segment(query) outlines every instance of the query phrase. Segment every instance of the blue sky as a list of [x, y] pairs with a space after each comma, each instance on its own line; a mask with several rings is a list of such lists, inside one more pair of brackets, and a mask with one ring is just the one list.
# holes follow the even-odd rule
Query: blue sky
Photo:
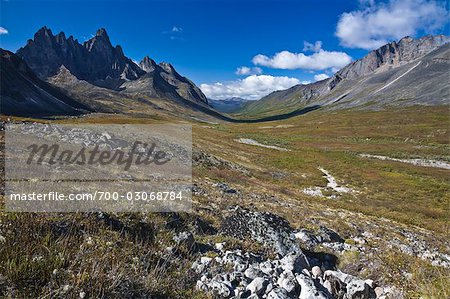
[[[415, 0], [357, 1], [330, 0], [318, 1], [241, 1], [189, 1], [31, 1], [1, 0], [0, 47], [15, 51], [26, 43], [41, 26], [50, 27], [55, 34], [63, 30], [67, 36], [72, 35], [80, 41], [88, 40], [100, 26], [106, 28], [113, 44], [120, 44], [127, 56], [138, 61], [147, 54], [157, 62], [166, 61], [172, 63], [180, 73], [194, 81], [211, 97], [220, 98], [239, 96], [255, 99], [273, 90], [285, 88], [301, 82], [311, 82], [329, 75], [350, 61], [358, 58], [387, 41], [394, 40], [406, 35], [420, 36], [429, 33], [448, 33], [448, 1]], [[239, 67], [245, 67], [236, 74]]]

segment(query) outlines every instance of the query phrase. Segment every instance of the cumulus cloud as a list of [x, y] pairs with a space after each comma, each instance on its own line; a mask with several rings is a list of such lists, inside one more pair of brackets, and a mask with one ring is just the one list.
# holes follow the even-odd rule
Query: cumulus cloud
[[286, 89], [301, 83], [298, 79], [284, 76], [256, 75], [252, 75], [245, 78], [233, 81], [222, 83], [219, 82], [211, 84], [201, 84], [200, 87], [203, 92], [208, 98], [215, 99], [225, 99], [233, 97], [239, 97], [251, 100], [256, 100], [274, 91]]
[[256, 74], [260, 74], [262, 73], [262, 69], [258, 67], [249, 67], [243, 66], [238, 68], [237, 67], [235, 74], [240, 75], [247, 75]]
[[319, 81], [329, 78], [329, 76], [327, 74], [323, 73], [319, 74], [314, 75], [314, 81]]
[[371, 1], [361, 1], [362, 8], [355, 11], [344, 13], [340, 16], [337, 26], [336, 32], [336, 36], [340, 39], [341, 45], [351, 48], [360, 48], [369, 50], [377, 48], [393, 40], [397, 40], [408, 35], [414, 35], [420, 31], [427, 33], [433, 33], [438, 29], [443, 27], [448, 20], [449, 13], [445, 7], [445, 2], [440, 4], [435, 1], [429, 0], [390, 0], [387, 3]]
[[7, 29], [3, 27], [0, 27], [0, 35], [8, 34], [9, 33]]
[[294, 53], [287, 51], [278, 52], [274, 56], [270, 57], [260, 54], [253, 57], [252, 62], [256, 65], [266, 66], [268, 67], [280, 69], [297, 69], [320, 70], [331, 68], [341, 68], [351, 62], [352, 58], [347, 54], [343, 52], [331, 51], [326, 51], [322, 49], [322, 43], [318, 40], [314, 45], [305, 41], [303, 51], [314, 51], [314, 53], [310, 55], [306, 55], [303, 53]]

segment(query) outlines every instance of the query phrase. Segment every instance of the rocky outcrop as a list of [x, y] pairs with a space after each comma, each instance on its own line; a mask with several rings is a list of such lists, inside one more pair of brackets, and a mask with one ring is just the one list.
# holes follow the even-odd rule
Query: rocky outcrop
[[[229, 214], [223, 221], [220, 231], [224, 234], [241, 239], [250, 238], [271, 247], [275, 252], [281, 256], [284, 256], [290, 253], [295, 253], [299, 254], [301, 251], [297, 243], [295, 235], [288, 222], [284, 219], [276, 215], [266, 212], [250, 211], [239, 207], [235, 207], [226, 212]], [[307, 263], [306, 258], [304, 263]]]
[[[268, 258], [264, 255], [244, 251], [240, 249], [227, 249], [224, 243], [215, 243], [214, 257], [202, 256], [193, 263], [192, 268], [198, 275], [197, 288], [221, 298], [296, 298], [309, 299], [314, 298], [329, 299], [333, 298], [354, 299], [362, 299], [377, 298], [375, 291], [376, 283], [371, 280], [365, 280], [336, 270], [335, 266], [326, 262], [327, 258], [321, 260], [314, 257], [305, 255], [295, 240], [294, 231], [286, 220], [274, 214], [253, 211], [239, 207], [233, 207], [228, 211], [219, 232], [239, 239], [252, 240], [270, 247], [277, 254], [277, 258]], [[321, 228], [320, 235], [314, 236], [315, 240], [334, 242], [342, 242], [341, 238], [334, 232], [326, 228]], [[383, 288], [377, 287], [378, 295], [381, 299], [388, 292]]]

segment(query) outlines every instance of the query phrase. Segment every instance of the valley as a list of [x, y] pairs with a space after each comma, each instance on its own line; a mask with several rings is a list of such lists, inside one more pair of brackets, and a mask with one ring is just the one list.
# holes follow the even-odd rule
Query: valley
[[[393, 111], [359, 111], [351, 110], [331, 112], [316, 111], [287, 120], [243, 125], [230, 123], [206, 124], [193, 122], [194, 168], [193, 214], [181, 214], [177, 216], [190, 227], [192, 218], [199, 217], [212, 225], [214, 231], [220, 228], [228, 209], [237, 206], [254, 211], [269, 211], [286, 219], [299, 237], [306, 232], [316, 235], [325, 227], [334, 231], [343, 239], [342, 243], [314, 243], [304, 236], [300, 241], [303, 250], [310, 248], [311, 252], [327, 252], [336, 256], [338, 269], [365, 279], [372, 279], [392, 291], [391, 296], [396, 297], [397, 291], [410, 298], [426, 293], [438, 297], [445, 296], [450, 260], [450, 250], [446, 241], [449, 227], [449, 195], [448, 170], [402, 163], [397, 161], [368, 159], [360, 156], [367, 153], [405, 159], [430, 159], [448, 162], [448, 107], [424, 107], [416, 106]], [[271, 256], [268, 240], [256, 245], [238, 237], [228, 237], [222, 233], [195, 233], [195, 242], [210, 244], [225, 242], [228, 249], [239, 248], [247, 251]], [[119, 215], [120, 221], [135, 221], [149, 216], [149, 222], [156, 224], [156, 242], [171, 247], [169, 221], [170, 215]], [[93, 114], [89, 116], [56, 120], [57, 123], [160, 123], [162, 120], [140, 119], [123, 116]], [[50, 216], [22, 215], [17, 218], [4, 213], [2, 223], [14, 225], [29, 220], [40, 228], [54, 223], [72, 221], [69, 215]], [[99, 254], [110, 247], [102, 245], [105, 237], [121, 238], [119, 233], [109, 232], [108, 226], [100, 230], [91, 228], [86, 222], [89, 236], [96, 240], [90, 254]], [[55, 250], [65, 242], [86, 242], [86, 236], [80, 239], [70, 233], [63, 238], [50, 241]], [[236, 142], [240, 138], [252, 139], [261, 144], [289, 149], [284, 151]], [[198, 253], [180, 256], [176, 253], [173, 261], [193, 263]], [[322, 188], [322, 196], [313, 196], [302, 191], [312, 187]], [[167, 286], [164, 290], [165, 295], [171, 289], [172, 295], [185, 293]], [[21, 275], [33, 275], [33, 268], [23, 268]], [[11, 249], [27, 245], [15, 242]], [[133, 242], [119, 248], [134, 247]], [[170, 278], [162, 275], [160, 283]], [[145, 243], [138, 246], [157, 246]], [[167, 261], [167, 272], [172, 262]], [[8, 241], [12, 236], [3, 234]], [[328, 173], [326, 179], [321, 168]], [[176, 124], [180, 120], [169, 119]], [[333, 188], [326, 188], [332, 182]]]

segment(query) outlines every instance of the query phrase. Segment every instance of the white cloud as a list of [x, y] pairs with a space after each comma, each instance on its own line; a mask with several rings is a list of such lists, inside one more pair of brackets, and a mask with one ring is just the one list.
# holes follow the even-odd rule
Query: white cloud
[[183, 28], [175, 26], [174, 25], [171, 31], [173, 32], [177, 32], [178, 33], [183, 31]]
[[304, 46], [303, 51], [306, 52], [308, 51], [317, 52], [322, 48], [322, 43], [321, 41], [317, 41], [313, 44], [306, 41], [304, 41]]
[[375, 1], [360, 1], [363, 7], [359, 10], [341, 14], [337, 25], [336, 34], [342, 45], [351, 48], [374, 49], [379, 47], [393, 40], [397, 40], [408, 35], [414, 35], [421, 30], [427, 33], [432, 33], [443, 26], [448, 21], [449, 13], [445, 7], [445, 1], [440, 4], [435, 1], [425, 0], [390, 0], [386, 3], [375, 3]]
[[258, 67], [249, 67], [243, 66], [238, 68], [237, 67], [235, 74], [240, 75], [247, 75], [256, 74], [260, 74], [262, 73], [262, 69]]
[[8, 34], [9, 33], [7, 29], [3, 27], [0, 27], [0, 35]]
[[256, 75], [252, 75], [245, 78], [233, 81], [222, 83], [219, 82], [211, 84], [201, 84], [200, 87], [203, 92], [208, 98], [215, 99], [225, 99], [233, 97], [239, 97], [251, 100], [256, 100], [274, 91], [286, 89], [301, 83], [298, 79], [284, 76]]
[[330, 51], [326, 51], [321, 48], [322, 44], [319, 40], [314, 45], [305, 41], [303, 51], [314, 51], [313, 55], [306, 55], [303, 53], [294, 53], [287, 51], [278, 52], [272, 58], [261, 54], [256, 55], [251, 61], [256, 65], [266, 66], [268, 67], [280, 69], [297, 69], [320, 70], [331, 68], [341, 68], [351, 62], [352, 58], [344, 52]]
[[319, 74], [314, 75], [314, 81], [319, 81], [329, 78], [329, 76], [327, 74], [323, 73]]

